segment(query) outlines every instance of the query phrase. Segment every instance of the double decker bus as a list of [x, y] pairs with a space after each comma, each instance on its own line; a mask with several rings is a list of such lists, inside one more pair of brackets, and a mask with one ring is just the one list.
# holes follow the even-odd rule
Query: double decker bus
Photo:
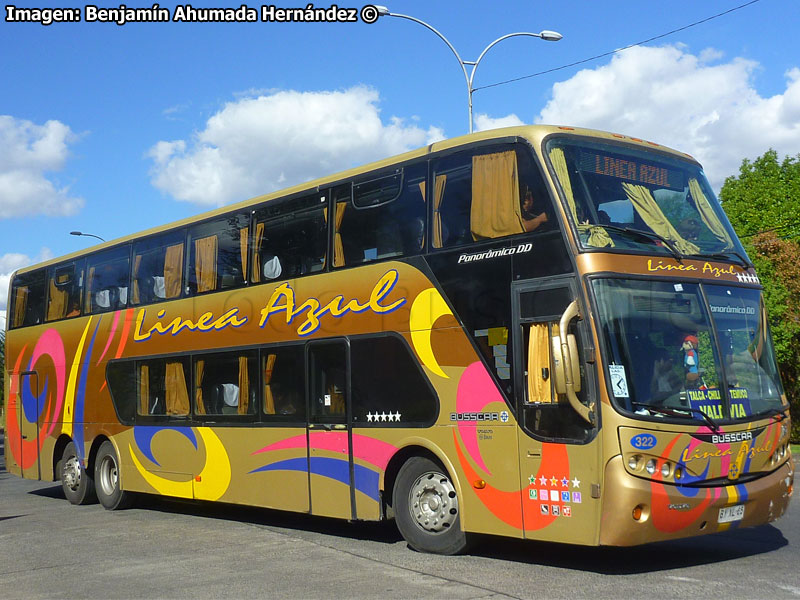
[[272, 508], [351, 520], [393, 519], [411, 548], [434, 553], [461, 553], [476, 533], [590, 545], [634, 545], [763, 524], [783, 516], [793, 491], [788, 404], [779, 377], [758, 277], [695, 159], [639, 138], [568, 127], [531, 126], [471, 134], [19, 270], [11, 279], [6, 354], [6, 460], [10, 472], [29, 479], [60, 480], [67, 500], [119, 509], [140, 493]]

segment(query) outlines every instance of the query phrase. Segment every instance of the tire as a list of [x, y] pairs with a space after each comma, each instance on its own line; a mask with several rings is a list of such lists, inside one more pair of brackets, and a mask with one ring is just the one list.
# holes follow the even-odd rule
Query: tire
[[463, 553], [468, 547], [468, 536], [461, 530], [459, 505], [456, 491], [445, 469], [435, 462], [423, 457], [413, 457], [402, 466], [398, 474], [393, 492], [393, 504], [395, 511], [395, 518], [398, 529], [411, 548], [423, 552], [449, 555]]
[[95, 474], [94, 481], [97, 497], [101, 505], [108, 510], [115, 510], [127, 508], [131, 502], [131, 493], [121, 490], [121, 483], [119, 462], [114, 445], [109, 441], [104, 441], [100, 447], [95, 459]]
[[93, 478], [90, 472], [84, 468], [82, 462], [77, 455], [75, 444], [71, 441], [65, 448], [62, 457], [60, 469], [60, 477], [64, 494], [69, 502], [76, 505], [84, 505], [93, 503], [97, 500]]

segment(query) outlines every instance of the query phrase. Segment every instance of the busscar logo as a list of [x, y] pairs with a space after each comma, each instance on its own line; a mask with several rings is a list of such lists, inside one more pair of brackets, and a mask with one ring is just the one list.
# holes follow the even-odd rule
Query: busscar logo
[[763, 431], [764, 427], [746, 431], [724, 433], [708, 434], [694, 434], [691, 436], [706, 443], [719, 444], [734, 443], [750, 441], [758, 437]]
[[500, 413], [496, 412], [466, 412], [460, 413], [454, 412], [450, 414], [450, 421], [463, 422], [463, 421], [470, 422], [501, 421]]

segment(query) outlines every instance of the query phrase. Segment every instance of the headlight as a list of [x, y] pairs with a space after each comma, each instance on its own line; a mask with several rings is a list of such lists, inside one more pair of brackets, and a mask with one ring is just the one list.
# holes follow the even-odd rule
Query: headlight
[[635, 470], [639, 467], [639, 463], [641, 459], [642, 458], [638, 455], [634, 455], [629, 458], [629, 460], [628, 465], [631, 470]]
[[653, 475], [656, 471], [656, 461], [655, 459], [651, 459], [646, 462], [645, 468], [648, 474]]
[[671, 470], [671, 466], [669, 462], [666, 462], [662, 465], [661, 470], [661, 474], [664, 479], [668, 478], [670, 474]]

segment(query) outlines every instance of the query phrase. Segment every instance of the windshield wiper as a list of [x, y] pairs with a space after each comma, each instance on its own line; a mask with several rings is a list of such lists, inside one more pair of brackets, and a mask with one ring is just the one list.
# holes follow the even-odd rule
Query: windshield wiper
[[654, 241], [662, 242], [664, 245], [676, 259], [680, 263], [682, 260], [682, 255], [673, 242], [662, 236], [656, 233], [629, 227], [621, 227], [613, 225], [609, 225], [595, 224], [594, 226], [634, 235]]
[[763, 412], [751, 416], [756, 417], [775, 417], [775, 421], [780, 423], [787, 418], [785, 411], [787, 409], [777, 409], [773, 408], [767, 410]]
[[643, 408], [652, 412], [666, 416], [678, 417], [685, 416], [685, 413], [700, 415], [706, 423], [715, 433], [719, 431], [719, 426], [705, 413], [699, 409], [687, 407], [655, 407], [648, 404], [633, 402], [632, 404]]
[[737, 263], [746, 268], [751, 268], [755, 266], [750, 262], [741, 254], [735, 250], [730, 250], [725, 252], [704, 254], [699, 254], [691, 255], [702, 258], [713, 259], [732, 260], [731, 254], [735, 256], [738, 259]]

